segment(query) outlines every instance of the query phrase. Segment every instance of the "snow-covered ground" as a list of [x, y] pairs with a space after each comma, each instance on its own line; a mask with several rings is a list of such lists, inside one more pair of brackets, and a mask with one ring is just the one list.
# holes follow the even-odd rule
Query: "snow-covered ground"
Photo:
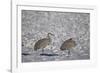
[[[50, 61], [54, 61], [71, 60], [83, 60], [90, 59], [90, 14], [88, 13], [84, 13], [66, 12], [61, 12], [43, 11], [26, 10], [22, 10], [22, 45], [23, 43], [22, 49], [22, 53], [27, 53], [31, 55], [22, 55], [22, 62], [35, 62]], [[41, 49], [34, 51], [34, 44], [39, 40], [46, 37], [47, 35], [47, 33], [54, 33], [52, 34], [56, 35], [51, 37], [52, 41], [51, 45], [45, 48], [44, 53], [49, 54], [57, 54], [59, 55], [51, 56], [41, 56], [40, 54], [42, 53]], [[72, 56], [68, 57], [67, 49], [66, 51], [61, 51], [60, 48], [61, 44], [66, 40], [70, 38], [74, 38], [72, 39], [75, 40], [75, 41], [77, 45], [71, 49], [71, 55]], [[51, 48], [52, 46], [52, 50]]]

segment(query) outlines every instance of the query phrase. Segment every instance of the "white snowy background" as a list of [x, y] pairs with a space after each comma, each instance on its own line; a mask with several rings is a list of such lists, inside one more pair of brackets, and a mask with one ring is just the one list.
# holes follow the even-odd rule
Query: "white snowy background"
[[[89, 13], [85, 13], [67, 12], [61, 12], [43, 11], [26, 10], [22, 10], [22, 42], [23, 46], [22, 47], [22, 53], [28, 53], [31, 55], [22, 55], [22, 62], [35, 62], [50, 61], [54, 61], [71, 60], [85, 60], [90, 58], [90, 15]], [[56, 36], [52, 36], [52, 42], [50, 46], [46, 48], [45, 48], [44, 52], [48, 54], [58, 54], [58, 56], [41, 56], [40, 54], [42, 53], [41, 49], [34, 51], [34, 44], [39, 40], [46, 37], [47, 35], [47, 33], [52, 33]], [[75, 41], [77, 45], [71, 49], [71, 56], [69, 57], [67, 57], [68, 55], [67, 51], [60, 51], [60, 47], [63, 42], [69, 38], [73, 38]], [[51, 48], [52, 46], [52, 50]]]

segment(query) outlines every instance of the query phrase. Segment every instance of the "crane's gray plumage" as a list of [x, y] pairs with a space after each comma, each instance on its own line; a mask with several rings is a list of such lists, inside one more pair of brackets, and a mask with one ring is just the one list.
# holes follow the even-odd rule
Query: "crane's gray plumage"
[[63, 42], [60, 48], [60, 50], [65, 51], [63, 50], [68, 50], [68, 55], [70, 55], [70, 49], [76, 46], [76, 42], [71, 38]]
[[44, 48], [48, 45], [50, 45], [51, 41], [50, 35], [54, 35], [50, 33], [48, 33], [46, 38], [41, 39], [36, 42], [34, 46], [34, 50], [37, 51], [38, 49], [42, 49], [42, 52]]
[[45, 48], [46, 46], [50, 44], [50, 42], [48, 38], [44, 38], [44, 39], [39, 40], [35, 43], [34, 50], [36, 51], [41, 48]]

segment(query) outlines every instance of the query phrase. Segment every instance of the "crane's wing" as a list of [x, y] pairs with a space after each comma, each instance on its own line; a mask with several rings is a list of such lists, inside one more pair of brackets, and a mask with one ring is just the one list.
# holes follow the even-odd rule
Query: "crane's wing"
[[38, 49], [44, 48], [49, 44], [49, 40], [46, 38], [42, 39], [41, 39], [36, 42], [34, 46], [34, 50], [36, 51]]

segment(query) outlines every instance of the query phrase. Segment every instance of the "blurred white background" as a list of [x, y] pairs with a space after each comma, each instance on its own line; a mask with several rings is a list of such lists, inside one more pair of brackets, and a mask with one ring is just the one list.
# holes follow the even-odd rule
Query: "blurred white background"
[[[0, 73], [9, 73], [10, 65], [10, 28], [11, 30], [10, 25], [10, 0], [1, 0], [0, 3]], [[99, 12], [100, 14], [100, 0], [29, 0], [32, 1], [42, 3], [49, 3], [64, 4], [71, 4], [86, 5], [93, 5], [97, 6], [98, 10], [98, 18], [97, 16], [98, 20], [100, 17]], [[100, 56], [99, 58], [100, 54], [100, 49], [99, 49], [100, 47], [98, 46], [98, 63], [97, 67], [93, 68], [77, 69], [69, 69], [65, 70], [61, 71], [63, 70], [58, 70], [46, 72], [43, 72], [44, 73], [55, 73], [55, 72], [59, 73], [63, 72], [61, 73], [100, 73]], [[98, 21], [98, 27], [97, 25], [98, 29], [98, 36], [96, 36], [98, 41], [97, 41], [99, 45], [100, 40], [99, 36], [100, 37], [99, 31], [100, 31], [99, 27], [100, 27], [99, 23], [100, 25], [100, 21]], [[42, 72], [38, 72], [41, 73], [42, 73]], [[28, 0], [24, 0], [26, 1]]]

